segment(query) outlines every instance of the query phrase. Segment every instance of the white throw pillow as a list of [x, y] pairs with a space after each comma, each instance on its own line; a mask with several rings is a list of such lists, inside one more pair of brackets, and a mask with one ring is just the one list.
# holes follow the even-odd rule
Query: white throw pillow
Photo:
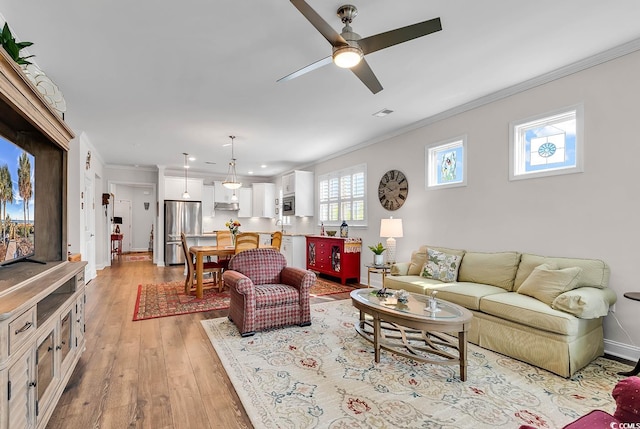
[[458, 270], [460, 265], [461, 257], [457, 255], [449, 254], [430, 249], [427, 249], [427, 260], [424, 264], [421, 271], [421, 276], [445, 282], [454, 282], [457, 280]]
[[535, 298], [551, 306], [556, 297], [565, 292], [573, 289], [577, 287], [580, 276], [582, 272], [582, 268], [578, 267], [572, 267], [561, 269], [554, 269], [555, 267], [549, 264], [543, 264], [536, 267], [517, 290], [518, 293], [527, 295]]

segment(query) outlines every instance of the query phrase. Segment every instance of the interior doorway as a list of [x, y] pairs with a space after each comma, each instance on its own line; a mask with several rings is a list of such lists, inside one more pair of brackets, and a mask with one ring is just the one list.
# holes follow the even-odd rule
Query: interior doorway
[[109, 217], [109, 234], [113, 231], [116, 226], [110, 222], [113, 217], [122, 217], [122, 223], [120, 229], [123, 236], [123, 252], [154, 252], [154, 243], [152, 237], [157, 229], [157, 197], [156, 184], [148, 183], [114, 182], [109, 181], [109, 191], [113, 196], [113, 211]]

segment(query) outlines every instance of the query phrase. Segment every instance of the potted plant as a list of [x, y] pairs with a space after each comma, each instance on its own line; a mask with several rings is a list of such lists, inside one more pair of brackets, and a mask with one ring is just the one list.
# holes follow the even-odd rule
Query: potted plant
[[16, 63], [22, 66], [31, 64], [27, 59], [32, 57], [35, 55], [31, 55], [24, 57], [20, 57], [20, 51], [23, 49], [32, 45], [32, 42], [16, 42], [6, 22], [5, 23], [1, 34], [0, 35], [0, 42], [2, 46], [5, 50], [11, 57]]
[[383, 253], [386, 249], [382, 244], [380, 241], [376, 246], [368, 246], [370, 250], [374, 253], [374, 265], [382, 265], [383, 263]]

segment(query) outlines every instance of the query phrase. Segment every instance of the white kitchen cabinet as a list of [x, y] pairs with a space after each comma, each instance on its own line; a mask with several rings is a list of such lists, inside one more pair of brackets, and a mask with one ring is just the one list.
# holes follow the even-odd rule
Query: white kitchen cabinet
[[305, 259], [306, 255], [306, 244], [304, 236], [291, 236], [285, 235], [282, 237], [281, 252], [285, 257], [287, 262], [287, 266], [295, 267], [303, 269], [306, 269], [306, 263]]
[[211, 217], [215, 215], [214, 208], [214, 185], [203, 185], [202, 204], [202, 212], [203, 220], [207, 217]]
[[295, 196], [295, 216], [314, 216], [314, 173], [307, 171], [299, 171], [297, 170], [282, 177], [282, 182], [283, 196]]
[[[164, 178], [165, 180], [165, 191], [164, 200], [188, 200], [183, 197], [185, 190], [185, 179], [182, 177], [172, 177], [168, 176]], [[202, 201], [203, 193], [203, 179], [199, 178], [189, 178], [186, 182], [186, 188], [190, 196], [189, 201]]]
[[252, 188], [239, 188], [238, 193], [239, 205], [238, 218], [248, 218], [253, 216], [252, 208], [253, 206], [252, 196], [253, 194]]
[[252, 213], [254, 217], [266, 217], [271, 218], [275, 217], [275, 184], [271, 183], [253, 183], [252, 186], [253, 190], [252, 199]]

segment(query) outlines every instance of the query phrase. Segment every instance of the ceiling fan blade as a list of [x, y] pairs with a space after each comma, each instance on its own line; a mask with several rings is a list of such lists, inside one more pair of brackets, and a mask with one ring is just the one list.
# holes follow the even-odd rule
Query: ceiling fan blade
[[290, 0], [291, 2], [308, 20], [329, 42], [332, 46], [345, 45], [347, 44], [346, 40], [338, 33], [319, 15], [303, 0]]
[[383, 88], [377, 78], [368, 64], [364, 58], [356, 65], [350, 69], [369, 89], [373, 94], [380, 92]]
[[435, 18], [430, 20], [411, 25], [386, 32], [360, 39], [358, 43], [365, 55], [401, 43], [430, 34], [442, 30], [440, 18]]
[[292, 73], [277, 80], [277, 82], [286, 81], [290, 80], [312, 71], [325, 65], [332, 63], [332, 58], [333, 57], [329, 56], [324, 58], [306, 66]]

